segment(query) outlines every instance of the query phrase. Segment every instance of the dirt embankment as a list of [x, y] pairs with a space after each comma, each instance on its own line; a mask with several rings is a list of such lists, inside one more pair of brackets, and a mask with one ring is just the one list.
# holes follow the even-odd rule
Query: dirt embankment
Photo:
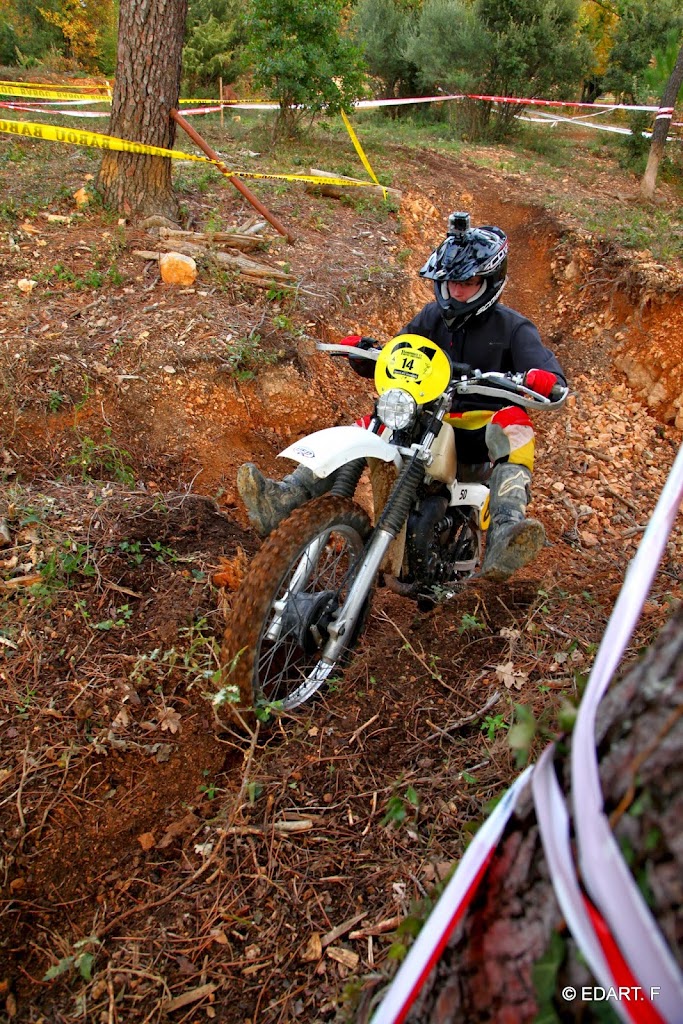
[[[424, 157], [419, 191], [407, 179], [401, 213], [384, 218], [309, 196], [300, 207], [297, 247], [272, 249], [306, 284], [296, 304], [205, 277], [195, 290], [172, 292], [131, 254], [141, 241], [132, 229], [116, 235], [96, 218], [58, 233], [32, 223], [17, 231], [3, 283], [1, 450], [12, 547], [3, 553], [1, 676], [4, 687], [0, 723], [0, 884], [0, 998], [18, 1022], [104, 1020], [142, 1022], [165, 1014], [175, 998], [222, 1024], [344, 1020], [344, 985], [391, 969], [395, 927], [462, 853], [468, 831], [517, 770], [505, 737], [518, 703], [533, 710], [544, 743], [565, 700], [577, 698], [577, 674], [588, 670], [628, 564], [681, 441], [673, 420], [681, 388], [668, 338], [680, 327], [680, 293], [657, 287], [652, 272], [629, 271], [621, 256], [575, 237], [496, 178], [451, 161]], [[379, 590], [364, 640], [343, 679], [254, 750], [217, 728], [205, 697], [230, 590], [258, 544], [234, 491], [235, 468], [248, 457], [281, 474], [277, 453], [298, 433], [352, 419], [368, 409], [372, 386], [315, 350], [314, 337], [336, 339], [352, 329], [387, 340], [431, 294], [415, 271], [442, 233], [448, 211], [459, 208], [506, 228], [511, 238], [511, 271], [506, 300], [533, 318], [567, 370], [574, 394], [562, 415], [540, 420], [533, 507], [550, 540], [535, 565], [503, 589], [479, 582], [427, 616], [389, 591]], [[683, 534], [676, 528], [633, 644], [648, 643], [681, 593]], [[105, 249], [114, 252], [123, 281], [94, 296], [72, 288]], [[653, 380], [640, 397], [614, 362], [637, 352]], [[64, 269], [27, 298], [16, 293], [16, 280], [44, 264]], [[224, 556], [233, 573], [220, 592], [210, 582]], [[33, 573], [42, 575], [36, 592], [16, 582]], [[237, 211], [221, 192], [225, 221]], [[489, 715], [477, 713], [498, 692]]]

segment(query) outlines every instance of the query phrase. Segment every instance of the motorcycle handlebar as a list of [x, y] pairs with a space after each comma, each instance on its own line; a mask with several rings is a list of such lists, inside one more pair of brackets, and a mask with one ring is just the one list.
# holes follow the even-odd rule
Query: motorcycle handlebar
[[320, 351], [324, 351], [333, 356], [342, 356], [348, 358], [358, 358], [376, 361], [380, 353], [381, 349], [366, 349], [354, 346], [316, 342], [316, 348]]
[[495, 371], [485, 372], [469, 370], [468, 374], [453, 382], [450, 390], [457, 395], [483, 395], [487, 397], [501, 398], [503, 393], [508, 395], [512, 404], [520, 405], [526, 408], [535, 409], [557, 410], [563, 405], [569, 394], [569, 389], [559, 383], [555, 385], [547, 397], [524, 385], [524, 374], [507, 374]]
[[[453, 367], [453, 378], [450, 389], [453, 394], [479, 394], [488, 397], [501, 398], [501, 391], [509, 396], [512, 403], [528, 408], [558, 410], [564, 403], [569, 393], [569, 389], [558, 383], [553, 388], [548, 398], [524, 385], [524, 373], [508, 374], [495, 371], [484, 372], [472, 369], [468, 364], [455, 363]], [[380, 349], [367, 349], [345, 345], [316, 342], [316, 348], [333, 356], [376, 361], [380, 353]]]

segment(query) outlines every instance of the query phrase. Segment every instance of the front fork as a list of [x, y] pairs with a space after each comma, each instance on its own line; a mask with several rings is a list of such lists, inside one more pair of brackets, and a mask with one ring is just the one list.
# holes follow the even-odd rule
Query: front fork
[[326, 677], [343, 652], [361, 614], [365, 602], [388, 549], [404, 525], [411, 508], [419, 485], [424, 477], [424, 464], [415, 455], [397, 481], [374, 531], [370, 542], [357, 570], [346, 600], [328, 627], [329, 638], [323, 649], [318, 671]]

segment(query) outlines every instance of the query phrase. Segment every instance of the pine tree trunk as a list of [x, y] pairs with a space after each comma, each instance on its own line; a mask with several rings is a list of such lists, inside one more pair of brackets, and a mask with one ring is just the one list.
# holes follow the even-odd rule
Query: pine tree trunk
[[[451, 1022], [517, 1024], [535, 1021], [541, 1011], [545, 1022], [594, 1020], [604, 1004], [589, 1008], [578, 999], [568, 1004], [560, 994], [564, 986], [582, 987], [595, 985], [565, 927], [548, 875], [529, 792], [507, 829], [480, 890], [409, 1015], [410, 1024], [447, 1024]], [[683, 845], [680, 827], [683, 814], [683, 613], [682, 605], [644, 658], [609, 693], [601, 705], [597, 736], [606, 813], [619, 809], [613, 827], [621, 847], [670, 948], [680, 957], [683, 940], [683, 921], [680, 916]], [[552, 946], [558, 970], [551, 998], [540, 999], [534, 985], [534, 967]], [[565, 793], [569, 792], [568, 754], [556, 762]]]
[[[181, 64], [188, 0], [121, 0], [120, 6], [117, 68], [109, 133], [120, 138], [166, 148], [173, 148], [176, 127], [169, 111], [177, 107], [180, 87]], [[97, 183], [105, 202], [127, 217], [159, 214], [177, 219], [177, 204], [172, 190], [171, 159], [105, 151]]]
[[[641, 182], [641, 195], [647, 199], [652, 199], [654, 195], [659, 167], [664, 151], [666, 141], [671, 123], [671, 116], [661, 115], [656, 118], [651, 140], [650, 150], [646, 169]], [[674, 108], [683, 80], [683, 45], [680, 50], [673, 70], [666, 87], [659, 108]]]

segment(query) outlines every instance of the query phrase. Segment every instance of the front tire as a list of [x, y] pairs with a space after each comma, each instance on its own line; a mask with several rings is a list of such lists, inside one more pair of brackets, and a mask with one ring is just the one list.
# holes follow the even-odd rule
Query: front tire
[[[237, 593], [225, 633], [222, 651], [223, 685], [238, 686], [240, 703], [243, 708], [273, 705], [282, 710], [291, 710], [310, 698], [320, 687], [332, 670], [319, 663], [330, 620], [345, 599], [370, 529], [369, 519], [360, 507], [347, 498], [328, 495], [311, 501], [293, 512], [266, 541], [255, 558]], [[357, 629], [348, 646], [352, 646], [359, 634]]]

